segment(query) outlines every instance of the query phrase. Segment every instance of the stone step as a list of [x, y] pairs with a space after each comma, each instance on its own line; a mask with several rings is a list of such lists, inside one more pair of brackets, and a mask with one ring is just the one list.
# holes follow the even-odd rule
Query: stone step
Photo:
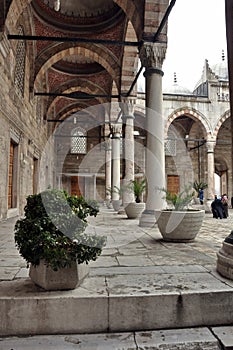
[[216, 273], [207, 271], [204, 267], [198, 265], [186, 266], [179, 266], [118, 267], [98, 268], [91, 269], [91, 273], [78, 288], [68, 291], [58, 291], [48, 292], [38, 287], [28, 278], [20, 278], [16, 280], [0, 282], [0, 308], [1, 312], [0, 325], [0, 336], [18, 335], [88, 333], [123, 332], [156, 330], [161, 329], [229, 325], [233, 323], [233, 312], [232, 281], [226, 280]]
[[50, 335], [23, 337], [14, 337], [0, 338], [0, 350], [12, 349], [23, 350], [71, 350], [75, 349], [80, 350], [114, 350], [118, 349], [125, 350], [154, 350], [158, 349], [165, 350], [221, 350], [229, 350], [233, 348], [233, 327], [216, 327], [212, 328], [203, 327], [196, 328], [165, 330], [145, 331], [120, 333], [84, 334]]

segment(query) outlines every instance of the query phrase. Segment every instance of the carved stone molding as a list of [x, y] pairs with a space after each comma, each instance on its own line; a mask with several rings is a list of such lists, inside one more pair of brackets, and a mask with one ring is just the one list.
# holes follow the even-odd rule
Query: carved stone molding
[[15, 128], [11, 127], [10, 130], [10, 138], [17, 144], [19, 144], [21, 137], [20, 132], [18, 132]]
[[122, 125], [119, 123], [113, 123], [112, 125], [111, 123], [113, 133], [113, 137], [111, 138], [120, 138], [121, 133], [122, 129]]
[[122, 113], [122, 119], [124, 120], [126, 118], [133, 118], [134, 120], [134, 110], [136, 102], [136, 99], [132, 97], [130, 97], [124, 98], [124, 96], [121, 100], [121, 102], [119, 103]]
[[207, 149], [207, 153], [214, 153], [214, 150], [216, 143], [215, 141], [207, 141], [206, 143]]
[[142, 47], [141, 48], [139, 55], [143, 66], [147, 68], [154, 68], [161, 69], [162, 67], [163, 62], [165, 58], [166, 52], [166, 46], [163, 44], [157, 43], [153, 43], [147, 42], [149, 43], [144, 43]]
[[7, 37], [5, 33], [1, 32], [0, 35], [0, 52], [4, 59], [9, 55], [10, 49], [10, 45], [8, 39], [7, 41]]

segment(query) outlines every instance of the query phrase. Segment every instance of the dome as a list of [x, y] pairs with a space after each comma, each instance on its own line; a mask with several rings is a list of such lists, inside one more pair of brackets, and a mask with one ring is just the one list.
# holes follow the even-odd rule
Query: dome
[[176, 73], [174, 73], [174, 84], [172, 86], [163, 89], [163, 93], [167, 94], [182, 95], [192, 95], [192, 92], [187, 88], [182, 86], [177, 83]]
[[192, 93], [189, 89], [179, 85], [176, 83], [169, 87], [164, 89], [163, 92], [164, 93], [168, 94], [183, 95], [191, 95]]
[[218, 78], [219, 80], [223, 80], [227, 81], [229, 80], [228, 75], [228, 67], [226, 59], [225, 61], [225, 56], [223, 51], [222, 53], [222, 61], [220, 63], [214, 64], [215, 65], [211, 66], [211, 69]]
[[212, 66], [211, 67], [212, 70], [218, 78], [220, 80], [224, 80], [228, 81], [228, 70], [227, 63], [226, 61], [222, 61], [221, 63], [216, 64]]

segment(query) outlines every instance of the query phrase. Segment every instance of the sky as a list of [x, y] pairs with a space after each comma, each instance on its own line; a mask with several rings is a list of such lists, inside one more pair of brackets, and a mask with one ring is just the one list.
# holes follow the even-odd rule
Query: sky
[[205, 59], [209, 61], [210, 66], [215, 64], [221, 62], [222, 51], [223, 49], [227, 58], [225, 23], [225, 0], [177, 0], [169, 16], [168, 23], [168, 43], [166, 57], [162, 68], [164, 73], [163, 80], [163, 88], [171, 86], [174, 82], [174, 71], [177, 76], [177, 83], [182, 86], [187, 88], [192, 91], [201, 76]]

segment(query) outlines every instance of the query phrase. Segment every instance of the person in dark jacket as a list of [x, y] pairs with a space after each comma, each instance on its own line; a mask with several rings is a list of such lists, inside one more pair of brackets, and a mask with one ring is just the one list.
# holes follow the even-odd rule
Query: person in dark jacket
[[222, 201], [223, 206], [224, 210], [224, 218], [227, 218], [229, 216], [228, 209], [228, 199], [227, 194], [223, 194], [222, 197], [221, 201]]
[[219, 219], [217, 218], [223, 219], [224, 215], [224, 208], [220, 197], [219, 199], [216, 194], [214, 200], [211, 204], [212, 214], [213, 212], [213, 218]]
[[203, 205], [204, 201], [204, 193], [203, 188], [200, 188], [199, 191], [199, 200], [201, 205]]

